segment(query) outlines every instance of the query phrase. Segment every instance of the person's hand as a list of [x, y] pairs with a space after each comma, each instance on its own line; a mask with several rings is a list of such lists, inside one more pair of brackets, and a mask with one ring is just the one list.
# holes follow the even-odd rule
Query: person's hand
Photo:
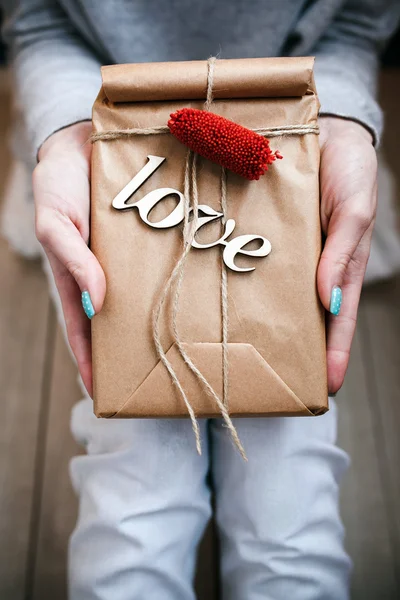
[[376, 212], [377, 178], [377, 161], [371, 135], [363, 126], [351, 121], [330, 117], [321, 117], [320, 124], [321, 167], [320, 172], [322, 226], [326, 239], [318, 270], [317, 280], [319, 295], [324, 306], [329, 312], [327, 323], [327, 346], [328, 388], [330, 393], [336, 393], [341, 386], [347, 369], [351, 344], [355, 328], [359, 301], [364, 275], [369, 255], [372, 232]]
[[[91, 123], [85, 122], [73, 125], [54, 134], [42, 145], [39, 154], [39, 163], [33, 172], [33, 183], [36, 213], [36, 234], [48, 257], [55, 279], [62, 303], [69, 342], [76, 358], [79, 370], [88, 392], [92, 394], [92, 370], [91, 361], [90, 318], [102, 308], [106, 286], [104, 273], [99, 263], [87, 246], [89, 238], [90, 188], [90, 167], [91, 145], [88, 141], [91, 131]], [[86, 316], [81, 305], [81, 292], [89, 293], [84, 295]]]

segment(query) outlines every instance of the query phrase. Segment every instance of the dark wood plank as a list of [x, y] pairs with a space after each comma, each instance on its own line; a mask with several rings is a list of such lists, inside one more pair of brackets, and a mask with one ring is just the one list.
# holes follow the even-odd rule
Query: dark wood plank
[[24, 597], [25, 592], [30, 532], [33, 515], [34, 490], [37, 465], [37, 453], [41, 416], [41, 406], [43, 379], [46, 361], [46, 348], [48, 341], [48, 327], [49, 303], [46, 284], [40, 266], [22, 260], [10, 252], [4, 242], [0, 242], [0, 280], [4, 283], [0, 299], [0, 389], [2, 412], [0, 424], [0, 597], [4, 600], [17, 600]]
[[[4, 241], [0, 239], [0, 278], [1, 284], [0, 305], [0, 397], [2, 416], [0, 423], [0, 599], [5, 600], [18, 600], [24, 598], [28, 581], [28, 558], [30, 554], [30, 534], [33, 522], [38, 440], [40, 432], [43, 379], [48, 358], [46, 349], [48, 341], [49, 303], [46, 284], [40, 265], [20, 259], [10, 250]], [[7, 137], [10, 118], [10, 100], [4, 85], [0, 81], [0, 197], [3, 191], [10, 160]]]
[[77, 500], [71, 485], [68, 468], [70, 459], [81, 452], [81, 448], [74, 441], [69, 429], [71, 407], [81, 398], [82, 394], [77, 383], [77, 371], [68, 352], [61, 330], [57, 329], [49, 399], [47, 430], [44, 442], [42, 487], [41, 500], [37, 517], [38, 521], [32, 595], [32, 600], [62, 600], [67, 597], [66, 586], [66, 576], [68, 540], [76, 521], [77, 513]]
[[368, 366], [371, 409], [374, 413], [375, 427], [383, 488], [386, 500], [386, 511], [391, 524], [391, 534], [393, 540], [398, 579], [400, 580], [400, 473], [399, 467], [400, 461], [400, 276], [394, 280], [367, 290], [363, 307], [363, 312], [368, 328], [365, 338], [365, 348], [364, 359]]
[[349, 369], [344, 385], [337, 399], [339, 410], [339, 443], [350, 455], [352, 463], [343, 483], [341, 494], [341, 506], [342, 516], [346, 530], [346, 546], [354, 563], [354, 572], [352, 582], [352, 600], [394, 600], [399, 597], [395, 569], [395, 559], [390, 532], [391, 524], [386, 508], [385, 494], [382, 488], [382, 477], [378, 452], [378, 441], [375, 434], [375, 417], [369, 401], [369, 388], [367, 374], [368, 367], [364, 363], [362, 331], [366, 326], [361, 314], [352, 350]]

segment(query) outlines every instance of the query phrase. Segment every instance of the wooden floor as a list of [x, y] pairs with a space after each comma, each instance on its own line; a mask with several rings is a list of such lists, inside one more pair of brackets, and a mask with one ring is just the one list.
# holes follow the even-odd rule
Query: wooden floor
[[[68, 425], [71, 406], [80, 398], [75, 372], [56, 322], [40, 265], [20, 259], [9, 250], [5, 242], [0, 242], [0, 396], [2, 416], [0, 423], [0, 600], [63, 600], [65, 596], [65, 568], [67, 539], [76, 519], [76, 500], [70, 486], [68, 475], [68, 459], [79, 451], [70, 436]], [[339, 396], [339, 441], [352, 457], [352, 466], [346, 478], [342, 493], [342, 512], [347, 530], [346, 544], [355, 564], [352, 597], [356, 600], [393, 600], [400, 597], [400, 287], [399, 279], [368, 288], [363, 295], [357, 332], [346, 382]], [[216, 598], [215, 586], [208, 572], [213, 555], [204, 551], [198, 578], [199, 595], [203, 600]], [[0, 184], [2, 186], [8, 160], [5, 144], [0, 142]], [[3, 141], [7, 121], [7, 98], [0, 99], [2, 109], [0, 127]]]

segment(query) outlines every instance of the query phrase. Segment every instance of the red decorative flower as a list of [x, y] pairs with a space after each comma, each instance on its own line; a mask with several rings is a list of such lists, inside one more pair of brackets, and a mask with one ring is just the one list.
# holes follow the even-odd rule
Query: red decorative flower
[[269, 145], [269, 140], [251, 130], [213, 113], [207, 111], [189, 108], [184, 108], [170, 115], [168, 126], [171, 132], [176, 138], [195, 152], [211, 161], [220, 165], [250, 180], [258, 180], [268, 169], [268, 165], [272, 164], [275, 160], [283, 158], [279, 151], [272, 152]]

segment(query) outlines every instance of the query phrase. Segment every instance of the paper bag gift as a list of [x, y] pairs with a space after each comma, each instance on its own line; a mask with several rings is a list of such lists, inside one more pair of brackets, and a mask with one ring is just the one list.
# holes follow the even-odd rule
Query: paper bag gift
[[[319, 415], [327, 410], [327, 390], [324, 313], [317, 295], [316, 272], [321, 250], [319, 202], [319, 151], [317, 120], [319, 106], [313, 79], [313, 58], [268, 58], [215, 61], [211, 91], [209, 61], [121, 65], [102, 67], [103, 85], [93, 109], [94, 138], [92, 168], [91, 247], [105, 271], [107, 286], [104, 308], [92, 321], [93, 374], [95, 414], [100, 417], [188, 417], [188, 400], [195, 416], [221, 416], [220, 398], [231, 416]], [[167, 130], [170, 114], [185, 107], [203, 110], [208, 92], [208, 110], [248, 128], [268, 131], [271, 147], [279, 149], [284, 160], [274, 162], [259, 180], [249, 181], [234, 173], [222, 170], [219, 165], [193, 154], [188, 165], [188, 149]], [[167, 284], [184, 251], [183, 228], [189, 226], [194, 214], [188, 207], [196, 190], [202, 227], [197, 230], [194, 245], [186, 255], [184, 267], [166, 291]], [[235, 222], [231, 235], [222, 240], [228, 219]], [[246, 234], [232, 245], [225, 255], [228, 242]], [[223, 262], [232, 259], [231, 268]], [[187, 202], [183, 220], [183, 203]]]

